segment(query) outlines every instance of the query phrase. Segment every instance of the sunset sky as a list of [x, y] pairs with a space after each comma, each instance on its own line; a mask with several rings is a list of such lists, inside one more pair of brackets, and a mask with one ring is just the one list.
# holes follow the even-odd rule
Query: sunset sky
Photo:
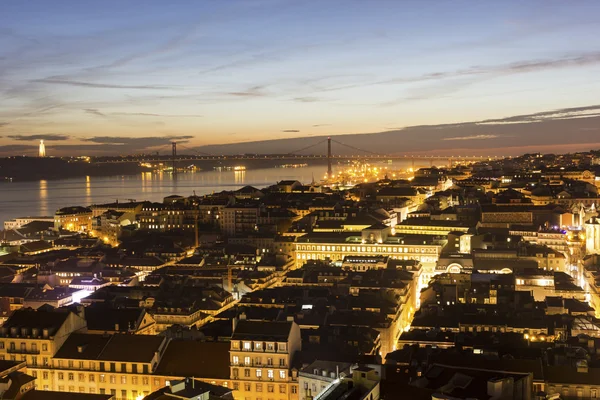
[[[596, 144], [598, 118], [590, 118], [590, 125], [576, 124], [578, 135], [570, 135], [565, 119], [598, 116], [600, 100], [600, 1], [523, 1], [261, 0], [127, 1], [3, 0], [0, 9], [0, 155], [33, 154], [39, 139], [45, 139], [49, 155], [112, 153], [164, 148], [173, 139], [191, 147], [272, 139], [374, 133], [407, 129], [402, 141], [415, 144], [441, 151], [453, 148], [513, 147], [527, 146], [559, 151], [564, 146]], [[522, 123], [510, 117], [538, 115], [524, 123], [561, 121], [561, 127], [527, 138], [536, 129], [519, 130]], [[516, 123], [514, 132], [489, 133], [488, 126]], [[409, 127], [432, 125], [431, 136]], [[470, 130], [461, 132], [464, 123]]]

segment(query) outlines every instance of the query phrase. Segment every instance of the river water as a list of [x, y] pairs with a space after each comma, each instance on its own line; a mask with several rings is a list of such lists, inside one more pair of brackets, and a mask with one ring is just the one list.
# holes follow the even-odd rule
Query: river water
[[327, 167], [322, 165], [299, 168], [283, 168], [251, 169], [243, 171], [204, 171], [179, 173], [175, 180], [169, 173], [145, 173], [137, 175], [102, 177], [89, 177], [58, 180], [6, 183], [0, 183], [0, 230], [5, 220], [25, 216], [40, 216], [53, 215], [57, 209], [68, 206], [97, 204], [134, 199], [138, 201], [148, 200], [161, 202], [164, 197], [174, 194], [189, 196], [195, 192], [200, 195], [227, 190], [234, 190], [245, 185], [251, 185], [260, 188], [271, 185], [281, 180], [294, 179], [304, 183], [310, 183], [313, 178], [318, 181], [323, 177]]

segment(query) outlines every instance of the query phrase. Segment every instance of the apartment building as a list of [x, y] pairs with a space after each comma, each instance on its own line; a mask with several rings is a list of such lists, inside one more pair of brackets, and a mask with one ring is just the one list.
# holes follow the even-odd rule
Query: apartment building
[[160, 336], [119, 334], [109, 335], [103, 335], [79, 333], [72, 333], [52, 359], [51, 369], [39, 371], [45, 379], [43, 390], [56, 390], [62, 392], [109, 394], [121, 400], [134, 400], [141, 396], [145, 396], [159, 388], [162, 382], [151, 375], [156, 369], [161, 357], [167, 345], [167, 338]]
[[295, 400], [299, 399], [298, 376], [298, 371], [291, 368], [293, 356], [301, 349], [301, 337], [299, 325], [292, 321], [273, 322], [267, 321], [253, 321], [242, 319], [238, 321], [234, 319], [234, 331], [231, 339], [230, 358], [230, 370], [235, 399], [260, 400], [264, 399], [281, 400]]

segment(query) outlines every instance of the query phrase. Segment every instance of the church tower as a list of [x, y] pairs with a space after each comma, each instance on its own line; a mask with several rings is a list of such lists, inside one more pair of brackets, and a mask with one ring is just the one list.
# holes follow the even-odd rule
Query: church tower
[[45, 147], [44, 140], [40, 140], [39, 151], [39, 157], [46, 157], [46, 152]]

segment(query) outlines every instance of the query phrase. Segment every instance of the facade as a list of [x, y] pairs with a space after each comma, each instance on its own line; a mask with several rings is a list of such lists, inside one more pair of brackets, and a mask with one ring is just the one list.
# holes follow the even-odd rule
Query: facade
[[[167, 345], [167, 338], [159, 336], [119, 334], [111, 335], [78, 334], [71, 334], [52, 360], [52, 369], [40, 371], [43, 377], [49, 377], [44, 383], [44, 389], [70, 392], [87, 393], [110, 394], [121, 400], [137, 399], [139, 395], [144, 397], [155, 390], [155, 378], [150, 375], [156, 370], [161, 356]], [[156, 381], [157, 387], [161, 383]]]
[[407, 235], [387, 236], [379, 242], [369, 242], [362, 236], [350, 233], [339, 233], [327, 234], [313, 233], [298, 237], [296, 245], [296, 258], [297, 266], [301, 266], [309, 260], [320, 260], [343, 261], [346, 256], [356, 257], [367, 256], [384, 256], [390, 259], [407, 260], [415, 260], [425, 264], [436, 264], [445, 242], [434, 237], [425, 237], [418, 235]]
[[234, 320], [235, 328], [231, 339], [230, 360], [231, 378], [235, 399], [254, 400], [269, 398], [277, 400], [299, 400], [298, 373], [291, 366], [294, 355], [301, 350], [301, 339], [299, 326], [294, 321], [275, 322], [242, 320]]
[[92, 230], [92, 210], [86, 207], [74, 206], [76, 207], [68, 207], [60, 209], [55, 213], [54, 222], [54, 229], [57, 230], [62, 229], [75, 232], [88, 232]]
[[50, 391], [53, 387], [51, 378], [54, 355], [63, 345], [71, 333], [84, 330], [86, 326], [85, 320], [78, 315], [65, 309], [57, 310], [42, 309], [42, 310], [21, 309], [15, 312], [0, 329], [0, 360], [25, 361], [31, 374], [38, 378], [37, 387]]

